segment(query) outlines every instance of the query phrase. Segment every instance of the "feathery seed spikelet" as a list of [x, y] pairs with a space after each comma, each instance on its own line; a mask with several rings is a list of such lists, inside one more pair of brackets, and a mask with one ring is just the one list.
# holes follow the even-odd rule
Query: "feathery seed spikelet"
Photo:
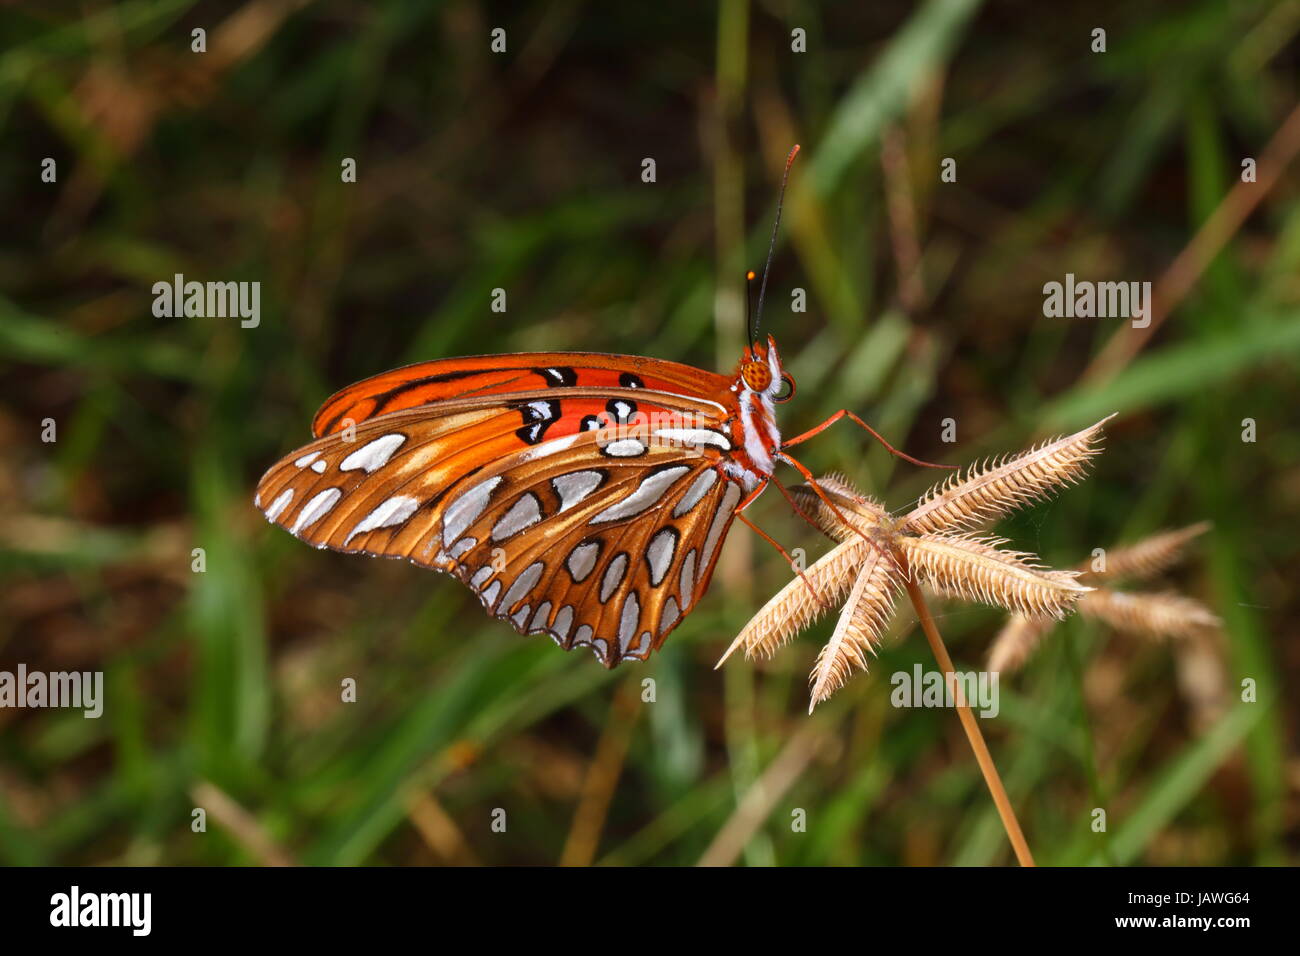
[[[719, 665], [738, 648], [743, 646], [747, 657], [769, 657], [781, 646], [820, 617], [826, 610], [816, 599], [803, 579], [797, 575], [751, 619], [719, 661]], [[872, 547], [860, 538], [841, 543], [806, 569], [804, 575], [825, 601], [833, 603], [840, 601], [850, 587], [864, 552]]]
[[1215, 630], [1221, 626], [1221, 620], [1200, 602], [1173, 592], [1152, 593], [1128, 593], [1102, 588], [1090, 593], [1079, 605], [1080, 613], [1097, 618], [1119, 630], [1160, 638], [1186, 638], [1198, 632]]
[[[810, 680], [811, 711], [866, 665], [888, 626], [896, 595], [908, 572], [942, 594], [1005, 607], [1018, 614], [999, 639], [993, 653], [994, 668], [1019, 666], [1048, 627], [1048, 617], [1062, 617], [1093, 591], [1077, 581], [1081, 571], [1057, 571], [1043, 567], [1032, 554], [1002, 549], [1007, 539], [977, 536], [973, 528], [1080, 479], [1088, 460], [1100, 451], [1097, 444], [1104, 421], [1016, 456], [974, 467], [927, 492], [909, 515], [897, 520], [879, 503], [859, 493], [842, 475], [828, 475], [790, 491], [799, 510], [839, 544], [804, 573], [791, 581], [752, 618], [720, 660], [719, 665], [741, 646], [748, 656], [768, 656], [826, 610], [813, 594], [809, 582], [823, 599], [839, 601], [849, 592], [832, 636], [819, 653]], [[1133, 566], [1148, 567], [1154, 558], [1140, 556]]]
[[810, 712], [843, 685], [855, 670], [867, 670], [866, 651], [874, 654], [888, 625], [898, 584], [896, 568], [887, 557], [874, 550], [867, 554], [831, 638], [819, 653], [810, 677], [811, 691]]
[[1128, 547], [1111, 549], [1106, 553], [1104, 570], [1092, 571], [1091, 560], [1079, 566], [1094, 580], [1114, 580], [1124, 578], [1144, 579], [1156, 576], [1181, 558], [1187, 544], [1194, 538], [1206, 532], [1212, 525], [1208, 522], [1202, 522], [1179, 529], [1157, 533]]
[[[1091, 559], [1077, 565], [1084, 580], [1099, 585], [1079, 598], [1076, 610], [1120, 632], [1160, 638], [1171, 637], [1180, 639], [1180, 647], [1200, 662], [1195, 668], [1198, 674], [1208, 668], [1220, 671], [1211, 660], [1221, 621], [1202, 603], [1175, 593], [1124, 592], [1100, 586], [1100, 582], [1118, 578], [1140, 579], [1154, 576], [1181, 558], [1187, 542], [1211, 527], [1206, 521], [1180, 529], [1158, 533], [1127, 547], [1108, 550], [1104, 569], [1094, 571]], [[1010, 618], [994, 642], [989, 655], [989, 669], [1010, 671], [1020, 667], [1037, 648], [1052, 625], [1049, 620], [1016, 615]]]
[[882, 505], [869, 497], [860, 494], [843, 477], [832, 475], [818, 478], [817, 482], [823, 492], [853, 526], [848, 526], [810, 486], [801, 485], [791, 489], [792, 495], [807, 515], [814, 520], [824, 533], [836, 540], [845, 540], [851, 536], [860, 538], [859, 531], [869, 536], [887, 526], [892, 520]]
[[1061, 620], [1090, 589], [1077, 583], [1078, 571], [1051, 571], [1041, 566], [1034, 555], [1000, 549], [1007, 539], [957, 535], [932, 534], [921, 537], [901, 537], [900, 542], [912, 568], [920, 580], [944, 596], [976, 601], [1033, 616], [1050, 616]]
[[903, 521], [901, 530], [915, 534], [971, 529], [1051, 494], [1063, 486], [1078, 481], [1091, 458], [1100, 452], [1098, 441], [1101, 427], [1108, 418], [1072, 435], [1046, 442], [1027, 452], [971, 467], [962, 475], [956, 474], [923, 496], [916, 507]]
[[1022, 614], [1013, 614], [996, 638], [989, 653], [987, 666], [990, 671], [1013, 671], [1021, 668], [1036, 649], [1051, 626], [1051, 618], [1032, 617]]

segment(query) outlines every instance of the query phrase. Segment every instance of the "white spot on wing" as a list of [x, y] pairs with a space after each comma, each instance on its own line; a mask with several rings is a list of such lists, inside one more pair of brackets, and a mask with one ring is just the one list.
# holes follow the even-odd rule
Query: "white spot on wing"
[[710, 468], [696, 478], [686, 493], [675, 506], [672, 513], [674, 517], [680, 517], [693, 509], [718, 480], [718, 473], [714, 468]]
[[470, 581], [470, 586], [477, 590], [493, 575], [495, 569], [490, 565], [485, 565], [475, 572]]
[[601, 546], [596, 542], [586, 542], [575, 547], [566, 561], [566, 566], [575, 583], [580, 583], [589, 575], [594, 567]]
[[482, 592], [481, 599], [486, 609], [490, 612], [494, 610], [496, 600], [501, 588], [501, 581], [497, 580]]
[[443, 524], [443, 539], [445, 545], [449, 545], [461, 536], [486, 508], [492, 491], [502, 481], [501, 476], [494, 476], [483, 481], [464, 492], [449, 505], [444, 515]]
[[598, 488], [603, 480], [603, 475], [596, 471], [582, 471], [559, 475], [552, 479], [552, 485], [560, 499], [560, 506], [557, 513], [562, 513], [580, 502]]
[[574, 608], [570, 605], [565, 605], [557, 614], [554, 622], [552, 626], [553, 631], [558, 635], [561, 640], [567, 639], [574, 617]]
[[659, 634], [661, 635], [667, 632], [676, 622], [680, 616], [680, 613], [676, 602], [673, 597], [669, 597], [663, 607], [659, 629]]
[[339, 466], [341, 471], [364, 469], [368, 473], [372, 473], [384, 465], [406, 440], [406, 435], [399, 433], [392, 433], [377, 438], [348, 455]]
[[327, 463], [324, 459], [322, 459], [315, 462], [310, 466], [312, 471], [318, 474], [322, 474], [326, 471]]
[[646, 550], [646, 556], [650, 571], [651, 582], [657, 588], [663, 580], [672, 562], [677, 544], [677, 532], [671, 528], [663, 528], [651, 540]]
[[644, 512], [660, 500], [667, 488], [683, 474], [690, 470], [689, 466], [682, 465], [666, 468], [648, 476], [635, 491], [620, 501], [594, 516], [591, 520], [592, 524], [629, 518]]
[[332, 509], [342, 496], [342, 491], [338, 488], [331, 488], [318, 493], [303, 506], [291, 530], [295, 535], [306, 529], [319, 520]]
[[419, 500], [409, 496], [397, 495], [384, 501], [354, 527], [345, 540], [344, 547], [356, 535], [373, 530], [397, 525], [407, 520], [419, 507]]
[[599, 597], [602, 603], [607, 601], [623, 580], [628, 562], [628, 556], [625, 552], [617, 555], [612, 559], [606, 569], [601, 581]]
[[701, 555], [700, 565], [701, 571], [707, 568], [724, 530], [731, 519], [733, 510], [739, 502], [741, 495], [741, 490], [735, 483], [728, 483], [721, 504], [715, 513], [706, 538]]
[[686, 556], [682, 565], [679, 582], [683, 608], [689, 608], [693, 602], [694, 580], [697, 552], [693, 548]]
[[665, 428], [654, 431], [655, 438], [663, 439], [666, 444], [685, 445], [694, 447], [711, 446], [724, 450], [730, 450], [732, 446], [727, 437], [720, 432], [710, 429], [678, 428]]
[[[515, 604], [526, 596], [537, 583], [545, 567], [544, 562], [539, 561], [532, 564], [517, 576], [505, 594], [502, 603], [502, 611], [508, 613]], [[521, 626], [523, 622], [519, 622]]]
[[637, 627], [640, 617], [640, 605], [635, 591], [631, 591], [627, 596], [621, 610], [618, 638], [621, 653], [627, 653], [632, 637], [637, 633]]
[[270, 521], [274, 521], [292, 501], [294, 490], [291, 488], [286, 490], [276, 497], [269, 507], [265, 510], [265, 517]]
[[530, 633], [546, 629], [548, 620], [552, 606], [551, 602], [547, 601], [541, 604], [537, 609], [528, 625], [528, 629]]
[[536, 496], [530, 492], [525, 492], [494, 526], [491, 533], [493, 540], [500, 541], [511, 537], [539, 521], [542, 518], [540, 504]]
[[580, 432], [547, 441], [528, 450], [520, 456], [520, 461], [530, 461], [546, 457], [565, 450], [572, 446], [582, 434]]
[[626, 438], [611, 442], [604, 446], [603, 451], [608, 455], [614, 457], [636, 457], [646, 454], [647, 446], [636, 438]]
[[303, 468], [309, 465], [320, 456], [321, 452], [319, 451], [313, 451], [295, 460], [294, 465], [299, 468]]
[[722, 417], [724, 418], [732, 411], [720, 403], [705, 399], [698, 396], [686, 395], [661, 390], [660, 394], [676, 398], [682, 399], [691, 404], [706, 404], [712, 406], [722, 413]]

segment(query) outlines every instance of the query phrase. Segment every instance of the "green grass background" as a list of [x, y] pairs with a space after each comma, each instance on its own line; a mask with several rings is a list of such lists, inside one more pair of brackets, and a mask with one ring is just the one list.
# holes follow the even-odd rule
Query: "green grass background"
[[[742, 345], [742, 271], [761, 264], [781, 162], [792, 141], [803, 144], [765, 316], [801, 386], [781, 421], [791, 435], [848, 406], [917, 457], [964, 462], [1120, 412], [1089, 480], [1001, 525], [1017, 545], [1059, 566], [1165, 526], [1216, 522], [1172, 581], [1225, 618], [1225, 694], [1252, 678], [1260, 696], [1204, 728], [1190, 719], [1171, 651], [1071, 620], [1002, 692], [1002, 715], [983, 726], [1040, 863], [1282, 864], [1297, 852], [1295, 577], [1300, 326], [1300, 178], [1289, 168], [1140, 355], [1101, 390], [1079, 380], [1118, 322], [1043, 318], [1042, 283], [1064, 278], [1157, 280], [1297, 104], [1299, 3], [756, 3], [609, 5], [589, 2], [133, 3], [11, 5], [0, 11], [0, 668], [103, 669], [108, 702], [99, 721], [68, 711], [0, 710], [0, 863], [232, 864], [286, 859], [313, 864], [554, 863], [575, 840], [579, 861], [660, 865], [698, 862], [784, 747], [808, 752], [736, 858], [744, 864], [1006, 864], [1013, 858], [953, 713], [890, 707], [888, 674], [930, 659], [907, 609], [878, 661], [809, 719], [804, 679], [828, 621], [766, 663], [711, 666], [749, 616], [790, 574], [780, 557], [737, 525], [710, 594], [651, 662], [614, 671], [488, 620], [461, 585], [410, 565], [317, 552], [265, 524], [250, 504], [261, 471], [308, 438], [312, 411], [335, 388], [406, 361], [545, 348], [633, 352], [730, 370]], [[893, 460], [842, 424], [802, 450], [813, 471], [840, 470], [899, 508], [934, 477]], [[152, 317], [150, 286], [174, 275], [261, 281], [262, 323]], [[938, 620], [959, 666], [979, 666], [1002, 616], [989, 608], [952, 604]], [[922, 297], [901, 296], [888, 198], [902, 181], [921, 259]], [[819, 553], [826, 545], [769, 491], [750, 514], [788, 546]], [[215, 814], [193, 833], [194, 789], [217, 786], [263, 836]], [[578, 809], [593, 765], [613, 789]], [[357, 159], [359, 182], [340, 183], [341, 158]], [[883, 143], [899, 146], [893, 179], [884, 175]], [[939, 182], [941, 158], [957, 159], [957, 183]], [[790, 312], [792, 288], [807, 289], [808, 313]], [[340, 703], [342, 678], [356, 678], [359, 701]], [[489, 51], [492, 28], [507, 29], [507, 53]], [[57, 183], [40, 182], [42, 158], [57, 159]], [[656, 703], [638, 703], [644, 677], [656, 679]], [[657, 159], [657, 183], [640, 181], [642, 158]], [[195, 27], [207, 29], [208, 53], [189, 51]], [[1094, 27], [1107, 29], [1107, 53], [1089, 51]], [[958, 445], [940, 441], [943, 419], [957, 421]], [[488, 308], [495, 287], [508, 291], [506, 314]], [[1242, 443], [1242, 419], [1256, 419], [1258, 442]], [[1094, 807], [1108, 810], [1107, 832], [1092, 832]], [[40, 441], [43, 419], [57, 422], [57, 443]], [[807, 53], [790, 51], [794, 28], [806, 30]]]

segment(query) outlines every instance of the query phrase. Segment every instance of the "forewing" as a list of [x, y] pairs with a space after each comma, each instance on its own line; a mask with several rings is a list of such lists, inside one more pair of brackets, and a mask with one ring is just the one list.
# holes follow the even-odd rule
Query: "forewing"
[[[424, 362], [382, 373], [348, 386], [326, 400], [313, 420], [313, 434], [319, 437], [387, 413], [451, 400], [494, 395], [504, 397], [516, 391], [550, 390], [561, 398], [567, 389], [642, 389], [698, 399], [713, 399], [725, 393], [729, 383], [725, 377], [687, 365], [653, 358], [578, 352], [553, 352], [479, 356]], [[710, 402], [716, 414], [726, 413], [719, 403]]]

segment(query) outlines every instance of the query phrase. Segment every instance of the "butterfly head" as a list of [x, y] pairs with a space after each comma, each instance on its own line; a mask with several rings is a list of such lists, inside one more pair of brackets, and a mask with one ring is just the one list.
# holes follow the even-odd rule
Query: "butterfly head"
[[775, 341], [772, 336], [768, 336], [766, 344], [757, 341], [745, 349], [737, 370], [737, 379], [734, 387], [737, 392], [747, 391], [777, 403], [789, 401], [794, 395], [795, 385], [793, 377], [783, 369]]

